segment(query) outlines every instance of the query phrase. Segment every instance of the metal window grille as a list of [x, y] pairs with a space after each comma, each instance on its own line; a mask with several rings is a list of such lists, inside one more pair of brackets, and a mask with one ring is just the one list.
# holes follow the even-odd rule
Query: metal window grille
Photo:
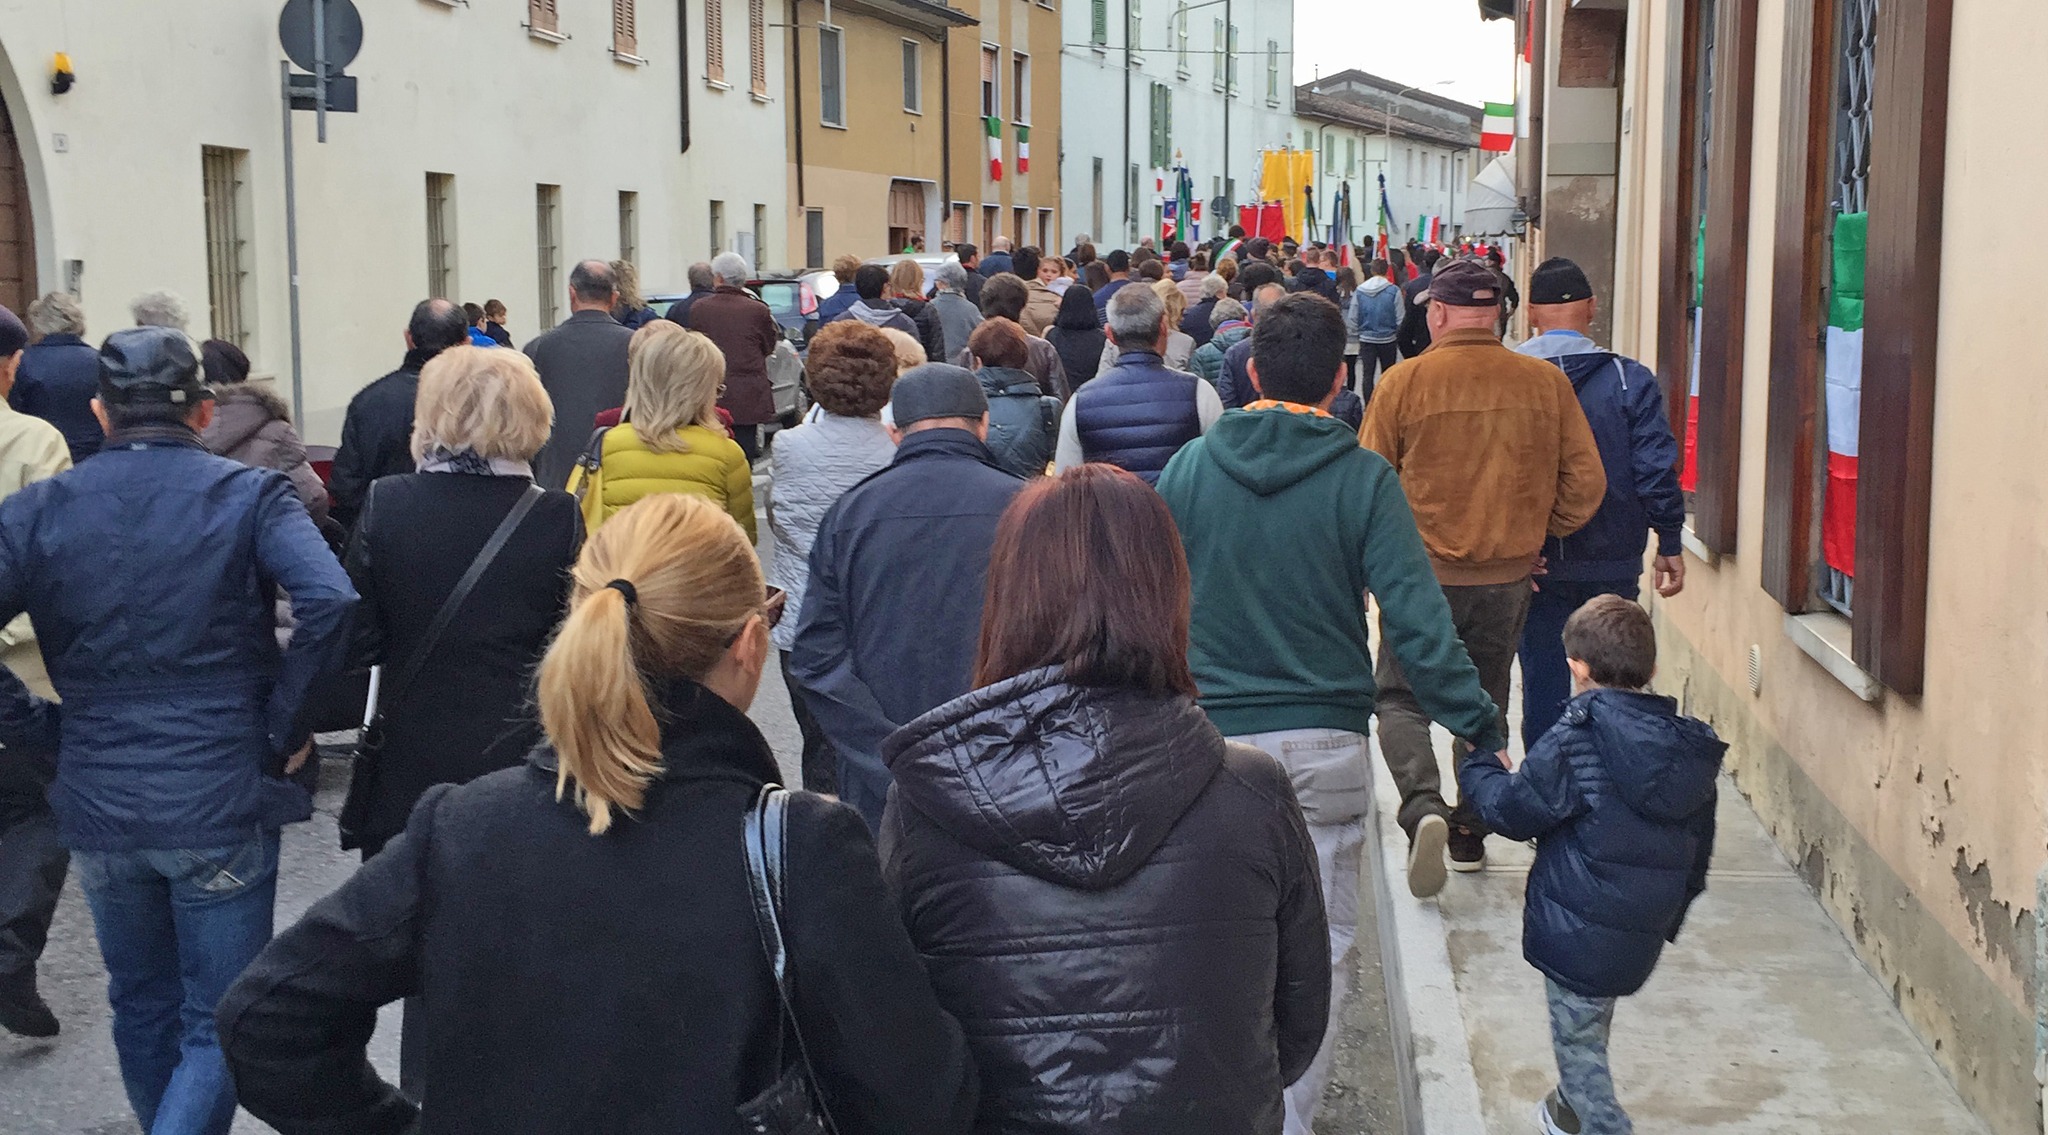
[[766, 96], [768, 92], [767, 63], [767, 31], [766, 0], [749, 0], [749, 63], [750, 93], [759, 96]]
[[[1841, 0], [1840, 13], [1833, 149], [1833, 173], [1835, 187], [1826, 234], [1833, 234], [1833, 218], [1841, 214], [1867, 211], [1872, 137], [1877, 16], [1880, 0]], [[1817, 556], [1816, 585], [1820, 599], [1846, 615], [1853, 607], [1854, 579]], [[1825, 415], [1820, 415], [1821, 451], [1826, 452]], [[1833, 263], [1832, 251], [1823, 263]]]
[[836, 27], [819, 26], [819, 72], [821, 121], [827, 126], [845, 127], [845, 102], [843, 38], [842, 30]]
[[211, 336], [246, 348], [250, 335], [246, 318], [247, 242], [243, 227], [243, 198], [247, 188], [243, 174], [246, 151], [215, 147], [202, 147], [202, 164]]
[[428, 285], [428, 296], [450, 299], [456, 292], [454, 280], [455, 258], [453, 212], [454, 179], [452, 175], [428, 172], [425, 177]]
[[725, 250], [726, 236], [724, 208], [724, 202], [715, 200], [708, 203], [710, 249], [710, 254], [714, 256]]
[[536, 186], [536, 230], [538, 282], [539, 286], [537, 312], [542, 330], [552, 328], [559, 320], [563, 285], [561, 253], [561, 190], [558, 185], [540, 184]]
[[528, 0], [528, 25], [532, 30], [550, 33], [558, 33], [558, 0]]
[[723, 0], [704, 0], [706, 77], [709, 82], [720, 83], [725, 82], [725, 64], [723, 18]]
[[637, 247], [639, 231], [638, 194], [634, 191], [620, 191], [618, 196], [619, 247], [621, 259], [638, 265]]
[[612, 0], [612, 18], [613, 50], [616, 55], [637, 57], [637, 33], [636, 0]]
[[921, 72], [921, 54], [920, 45], [914, 41], [906, 39], [901, 41], [903, 73], [903, 106], [906, 111], [922, 112]]

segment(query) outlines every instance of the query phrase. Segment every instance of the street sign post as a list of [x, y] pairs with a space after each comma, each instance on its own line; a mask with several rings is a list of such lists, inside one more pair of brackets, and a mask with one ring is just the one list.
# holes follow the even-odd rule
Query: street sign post
[[[360, 52], [363, 36], [362, 19], [352, 0], [287, 0], [279, 15], [279, 41], [289, 61], [280, 63], [283, 114], [284, 170], [293, 410], [304, 429], [301, 317], [296, 225], [295, 164], [292, 118], [294, 110], [311, 110], [315, 113], [317, 142], [326, 142], [326, 113], [354, 113], [357, 109], [357, 79], [341, 72]], [[293, 73], [293, 63], [309, 73]]]

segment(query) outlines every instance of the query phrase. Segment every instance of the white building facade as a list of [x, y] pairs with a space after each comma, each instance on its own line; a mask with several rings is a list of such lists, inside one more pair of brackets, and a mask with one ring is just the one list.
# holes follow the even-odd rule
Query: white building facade
[[1427, 220], [1440, 217], [1440, 230], [1433, 239], [1446, 243], [1462, 234], [1470, 184], [1485, 156], [1477, 149], [1483, 110], [1352, 69], [1302, 85], [1296, 90], [1292, 146], [1315, 153], [1315, 197], [1320, 220], [1328, 226], [1330, 201], [1347, 182], [1352, 190], [1352, 241], [1362, 244], [1367, 235], [1377, 233], [1380, 179], [1384, 173], [1391, 243], [1432, 239]]
[[1283, 145], [1293, 133], [1294, 0], [1067, 0], [1063, 3], [1061, 225], [1065, 234], [1090, 234], [1102, 248], [1131, 246], [1141, 237], [1159, 235], [1162, 206], [1174, 197], [1178, 167], [1188, 170], [1200, 209], [1199, 234], [1205, 240], [1220, 231], [1217, 207], [1227, 203], [1222, 228], [1234, 221], [1235, 206], [1256, 201], [1261, 150]]
[[[312, 113], [294, 114], [304, 402], [298, 414], [309, 443], [334, 443], [348, 398], [399, 361], [409, 309], [431, 293], [459, 301], [503, 300], [520, 343], [566, 315], [566, 274], [580, 258], [634, 259], [648, 291], [679, 286], [688, 264], [723, 248], [751, 251], [770, 267], [788, 264], [781, 34], [762, 3], [710, 0], [661, 5], [622, 0], [358, 3], [364, 25], [362, 54], [345, 70], [358, 80], [359, 113], [327, 115], [327, 143], [317, 144]], [[19, 190], [0, 189], [0, 262], [0, 285], [17, 299], [67, 287], [80, 293], [93, 341], [128, 323], [127, 304], [137, 293], [166, 288], [186, 300], [195, 338], [230, 338], [288, 395], [291, 358], [277, 0], [95, 0], [91, 3], [0, 0], [0, 135], [0, 179], [12, 174]], [[77, 79], [69, 92], [52, 94], [52, 59], [67, 52]]]

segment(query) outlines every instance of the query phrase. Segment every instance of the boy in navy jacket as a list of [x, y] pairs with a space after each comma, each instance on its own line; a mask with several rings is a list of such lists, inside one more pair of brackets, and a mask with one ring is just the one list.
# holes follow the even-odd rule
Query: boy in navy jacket
[[1717, 778], [1725, 746], [1705, 723], [1679, 715], [1674, 700], [1643, 692], [1654, 674], [1655, 633], [1645, 610], [1616, 594], [1590, 600], [1567, 620], [1562, 636], [1575, 694], [1558, 722], [1532, 748], [1517, 773], [1491, 760], [1470, 760], [1460, 770], [1461, 791], [1491, 829], [1507, 838], [1539, 841], [1525, 899], [1524, 955], [1545, 976], [1560, 1084], [1537, 1108], [1541, 1130], [1552, 1135], [1628, 1135], [1633, 1127], [1616, 1099], [1606, 1053], [1615, 999], [1638, 992], [1653, 970], [1664, 942], [1675, 939], [1689, 905], [1704, 890], [1714, 839]]

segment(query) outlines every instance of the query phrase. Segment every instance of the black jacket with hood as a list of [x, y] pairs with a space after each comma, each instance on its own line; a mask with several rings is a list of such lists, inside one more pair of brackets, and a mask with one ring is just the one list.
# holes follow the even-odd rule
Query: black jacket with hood
[[1059, 398], [1046, 394], [1033, 376], [1019, 368], [985, 367], [976, 373], [990, 406], [990, 424], [986, 443], [1000, 468], [1026, 478], [1045, 475], [1057, 448], [1062, 406]]
[[981, 1076], [982, 1102], [975, 1130], [986, 1135], [1271, 1135], [1283, 1127], [1282, 1089], [1303, 1074], [1321, 1044], [1331, 995], [1328, 938], [1312, 843], [1285, 771], [1263, 751], [1227, 743], [1189, 698], [1072, 685], [1045, 668], [985, 687], [925, 715], [891, 737], [886, 750], [896, 782], [882, 832], [884, 870], [943, 1005], [962, 1025]]

